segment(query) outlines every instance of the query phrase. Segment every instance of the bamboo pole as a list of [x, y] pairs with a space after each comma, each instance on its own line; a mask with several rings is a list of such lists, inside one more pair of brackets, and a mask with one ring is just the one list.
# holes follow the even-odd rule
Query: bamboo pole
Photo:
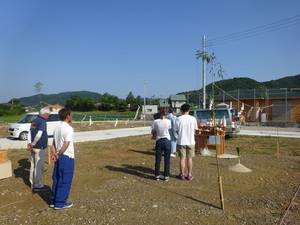
[[[218, 180], [219, 193], [220, 199], [221, 209], [223, 210], [225, 209], [224, 198], [223, 192], [222, 181], [222, 177], [220, 176], [220, 172], [219, 163], [217, 151], [217, 144], [216, 146], [216, 160], [217, 164]], [[215, 134], [215, 143], [217, 143], [217, 142], [216, 138], [217, 140], [216, 131]]]
[[222, 178], [220, 175], [218, 178], [219, 187], [220, 201], [222, 210], [226, 209], [225, 208], [224, 202], [224, 198], [222, 184]]

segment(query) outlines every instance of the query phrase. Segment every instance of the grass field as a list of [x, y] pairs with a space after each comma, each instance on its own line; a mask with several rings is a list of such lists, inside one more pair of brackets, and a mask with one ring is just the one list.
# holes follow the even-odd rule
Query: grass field
[[[72, 118], [76, 121], [81, 121], [85, 116], [85, 120], [88, 120], [90, 117], [91, 116], [94, 121], [113, 120], [117, 119], [116, 118], [125, 120], [128, 119], [133, 119], [135, 115], [135, 112], [131, 111], [121, 111], [123, 112], [117, 111], [100, 111], [96, 110], [98, 111], [85, 112], [81, 112], [75, 111], [73, 113], [74, 117]], [[0, 117], [0, 123], [14, 123], [19, 121], [27, 112], [23, 114], [16, 116], [9, 116], [11, 117], [6, 116]]]
[[23, 115], [19, 116], [5, 117], [0, 117], [0, 123], [14, 123], [19, 121], [23, 116]]

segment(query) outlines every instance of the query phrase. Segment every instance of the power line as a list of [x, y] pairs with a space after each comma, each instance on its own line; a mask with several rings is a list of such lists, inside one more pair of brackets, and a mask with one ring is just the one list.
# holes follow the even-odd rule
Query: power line
[[270, 32], [281, 29], [299, 24], [300, 24], [300, 14], [296, 16], [292, 17], [275, 22], [265, 25], [254, 28], [239, 32], [217, 38], [212, 39], [207, 41], [207, 46], [217, 45], [238, 40], [255, 36], [265, 33]]
[[[221, 39], [226, 38], [237, 35], [238, 34], [249, 33], [251, 31], [261, 30], [263, 28], [267, 27], [267, 28], [271, 26], [271, 27], [275, 27], [273, 26], [278, 25], [276, 26], [280, 25], [282, 23], [284, 24], [292, 22], [299, 21], [300, 19], [300, 15], [292, 17], [291, 18], [285, 19], [275, 22], [265, 25], [250, 29], [245, 31], [239, 32], [224, 36], [217, 38], [212, 39], [209, 41], [213, 41]], [[294, 19], [294, 18], [298, 18], [299, 19]], [[284, 21], [288, 21], [289, 22], [284, 22]]]

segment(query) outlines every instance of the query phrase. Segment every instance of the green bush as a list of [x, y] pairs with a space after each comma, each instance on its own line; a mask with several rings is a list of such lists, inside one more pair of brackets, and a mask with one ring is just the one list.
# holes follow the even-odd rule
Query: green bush
[[25, 109], [23, 108], [24, 107], [19, 105], [13, 106], [0, 104], [0, 116], [13, 116], [20, 115], [24, 113], [25, 113]]

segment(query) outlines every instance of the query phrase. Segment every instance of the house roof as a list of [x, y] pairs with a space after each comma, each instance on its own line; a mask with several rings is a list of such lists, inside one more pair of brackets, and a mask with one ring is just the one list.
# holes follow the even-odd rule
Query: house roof
[[54, 105], [50, 105], [46, 106], [48, 108], [64, 108], [64, 107], [58, 104]]
[[159, 102], [159, 107], [170, 107], [170, 105], [167, 99], [161, 99]]
[[186, 101], [186, 96], [184, 95], [170, 95], [170, 100], [173, 101]]

